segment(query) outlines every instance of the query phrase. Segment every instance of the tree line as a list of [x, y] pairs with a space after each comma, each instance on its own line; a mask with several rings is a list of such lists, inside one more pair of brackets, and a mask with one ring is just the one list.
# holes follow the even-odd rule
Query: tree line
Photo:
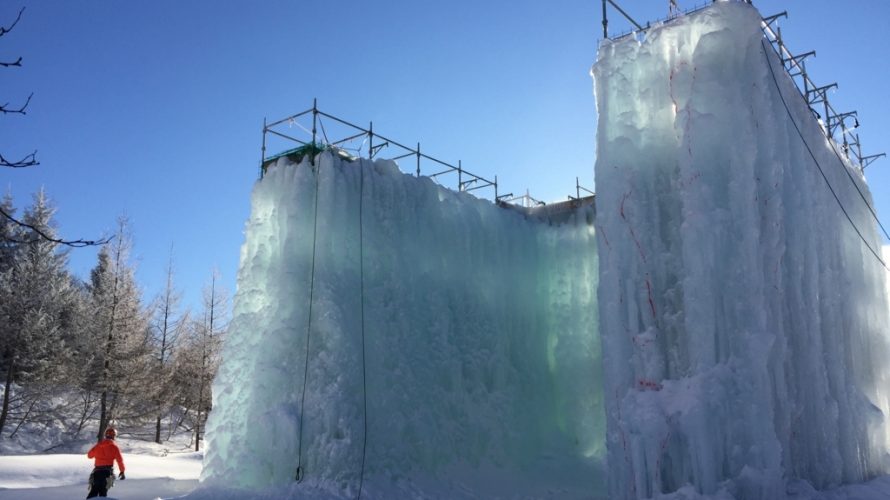
[[82, 279], [70, 272], [68, 258], [72, 248], [58, 238], [54, 222], [55, 208], [41, 189], [20, 216], [9, 193], [0, 202], [0, 211], [14, 216], [0, 220], [0, 439], [14, 439], [22, 429], [63, 429], [58, 441], [74, 441], [95, 433], [99, 439], [108, 425], [115, 425], [131, 436], [162, 443], [176, 433], [190, 433], [195, 450], [200, 448], [205, 418], [211, 407], [210, 385], [218, 365], [220, 346], [227, 324], [230, 302], [215, 270], [210, 274], [197, 312], [182, 305], [180, 290], [176, 286], [172, 251], [167, 264], [164, 289], [148, 300], [136, 280], [132, 257], [131, 225], [121, 217], [110, 240], [101, 246], [89, 276]]

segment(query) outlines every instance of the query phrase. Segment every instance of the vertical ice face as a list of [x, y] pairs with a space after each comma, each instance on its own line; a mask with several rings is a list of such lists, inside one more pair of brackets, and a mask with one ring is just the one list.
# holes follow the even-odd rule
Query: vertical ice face
[[[577, 471], [588, 495], [593, 486], [593, 464], [605, 454], [596, 296], [597, 265], [591, 212], [578, 213], [574, 221], [558, 227], [536, 222], [482, 200], [400, 173], [392, 161], [345, 161], [324, 152], [314, 165], [280, 160], [255, 187], [241, 260], [233, 321], [214, 388], [214, 407], [208, 424], [204, 479], [208, 485], [260, 488], [291, 485], [300, 462], [307, 478], [300, 486], [354, 494], [366, 445], [365, 488], [387, 482], [400, 485], [475, 475], [485, 484], [487, 470], [503, 470], [518, 478], [536, 477], [542, 470]], [[497, 487], [523, 485], [523, 479], [491, 485], [490, 495], [504, 495]], [[465, 485], [452, 498], [479, 496], [479, 491]], [[300, 415], [304, 423], [300, 445]]]
[[859, 170], [840, 160], [768, 45], [762, 42], [759, 13], [744, 3], [719, 2], [704, 11], [650, 31], [643, 40], [628, 38], [602, 44], [593, 71], [599, 116], [596, 172], [600, 329], [603, 339], [610, 491], [612, 498], [642, 498], [692, 485], [701, 493], [724, 491], [742, 498], [783, 498], [785, 479], [804, 478], [820, 488], [863, 479], [884, 470], [888, 318], [882, 269], [832, 196], [829, 183], [870, 247], [881, 252], [874, 222], [854, 183], [869, 197]]

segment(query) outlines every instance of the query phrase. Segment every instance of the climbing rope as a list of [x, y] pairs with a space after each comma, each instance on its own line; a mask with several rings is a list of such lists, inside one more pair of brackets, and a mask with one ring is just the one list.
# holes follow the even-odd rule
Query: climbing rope
[[[360, 296], [360, 315], [362, 358], [363, 420], [363, 436], [360, 475], [357, 499], [361, 498], [365, 470], [368, 427], [367, 410], [366, 355], [364, 301], [365, 294], [364, 277], [364, 261], [363, 250], [364, 236], [363, 227], [364, 167], [360, 164], [359, 229]], [[302, 482], [305, 475], [302, 463], [302, 454], [305, 400], [308, 381], [308, 371], [310, 348], [310, 336], [311, 332], [317, 247], [318, 212], [320, 165], [315, 170], [315, 204], [313, 228], [313, 245], [309, 292], [306, 343], [306, 353], [304, 367], [304, 375], [300, 407], [298, 453], [298, 462], [295, 474], [295, 482]]]
[[295, 474], [295, 481], [299, 483], [303, 480], [304, 474], [302, 463], [302, 454], [305, 400], [308, 377], [309, 355], [310, 339], [312, 319], [312, 313], [317, 246], [318, 208], [319, 190], [320, 164], [315, 166], [315, 201], [313, 233], [313, 244], [308, 305], [308, 312], [305, 356], [304, 375], [300, 408], [299, 428], [298, 462]]
[[360, 295], [361, 297], [360, 304], [361, 338], [362, 346], [362, 372], [363, 394], [363, 437], [361, 463], [357, 500], [361, 498], [365, 468], [368, 429], [367, 406], [366, 362], [365, 335], [364, 302], [365, 290], [364, 285], [363, 232], [363, 209], [364, 187], [364, 166], [359, 162], [360, 180], [359, 217], [359, 234], [360, 238], [359, 243], [360, 279]]
[[835, 146], [834, 141], [830, 140], [828, 142], [831, 148], [838, 160], [841, 167], [851, 182], [874, 219], [887, 239], [890, 240], [890, 235], [885, 227], [879, 219], [877, 214], [874, 209], [865, 196], [850, 172], [840, 154]]
[[843, 205], [837, 194], [831, 185], [826, 175], [807, 142], [795, 120], [787, 103], [783, 95], [778, 81], [767, 52], [764, 40], [762, 39], [763, 52], [766, 62], [780, 98], [791, 122], [798, 134], [802, 142], [813, 160], [828, 188], [840, 208], [863, 243], [874, 256], [884, 269], [890, 271], [886, 264], [865, 238]]
[[322, 134], [327, 145], [331, 145], [331, 143], [327, 136], [322, 119], [319, 119], [318, 122], [321, 128]]

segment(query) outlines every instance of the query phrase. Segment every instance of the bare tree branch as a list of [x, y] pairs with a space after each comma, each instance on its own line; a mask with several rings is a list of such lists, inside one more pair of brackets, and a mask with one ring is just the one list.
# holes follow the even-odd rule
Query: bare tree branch
[[[12, 109], [8, 108], [9, 104], [8, 102], [0, 106], [0, 111], [4, 114], [12, 113], [17, 114], [26, 114], [26, 109], [30, 102], [33, 96], [33, 91], [28, 97], [26, 101], [22, 106], [17, 109]], [[1, 62], [0, 62], [0, 65], [6, 64]]]
[[[25, 168], [40, 164], [36, 159], [36, 150], [18, 161], [9, 161], [0, 154], [0, 167], [17, 168]], [[27, 109], [34, 94], [32, 92], [21, 106], [17, 108], [11, 108], [9, 102], [0, 105], [0, 115], [13, 114], [18, 114], [25, 115]], [[15, 27], [22, 17], [25, 7], [22, 7], [13, 23], [7, 27], [0, 26], [0, 37], [11, 31]], [[22, 58], [20, 55], [17, 60], [11, 63], [0, 61], [0, 67], [21, 66]]]
[[5, 67], [13, 67], [11, 66], [21, 67], [22, 65], [22, 58], [20, 55], [19, 57], [16, 61], [9, 63], [11, 62], [4, 62], [0, 61], [0, 66]]
[[0, 27], [0, 37], [1, 37], [12, 30], [14, 28], [21, 18], [24, 10], [26, 10], [25, 9], [24, 5], [20, 10], [16, 19], [9, 27]]
[[[112, 238], [104, 238], [97, 240], [86, 240], [82, 239], [72, 240], [66, 240], [54, 237], [41, 229], [16, 218], [0, 207], [0, 218], [4, 218], [21, 228], [29, 230], [37, 236], [23, 241], [19, 241], [10, 235], [3, 236], [4, 240], [16, 243], [28, 244], [43, 240], [76, 248], [103, 245], [109, 242]], [[36, 150], [17, 161], [9, 161], [0, 153], [0, 167], [15, 168], [24, 168], [39, 165], [36, 156]], [[26, 110], [34, 94], [32, 92], [21, 106], [15, 109], [10, 108], [8, 102], [0, 106], [0, 114], [26, 114]], [[10, 32], [17, 24], [21, 20], [25, 7], [22, 7], [13, 23], [7, 27], [0, 26], [0, 37]], [[0, 62], [0, 67], [21, 66], [22, 59], [20, 55], [15, 62]]]
[[38, 238], [22, 241], [17, 240], [10, 237], [6, 237], [7, 240], [16, 243], [30, 244], [40, 240], [44, 240], [76, 248], [91, 246], [98, 246], [103, 245], [111, 241], [112, 237], [104, 238], [97, 240], [85, 240], [81, 239], [75, 240], [65, 240], [53, 237], [39, 228], [25, 222], [17, 219], [0, 207], [0, 216], [2, 216], [20, 227], [30, 230], [37, 234]]
[[36, 149], [35, 151], [21, 159], [22, 160], [12, 162], [8, 160], [0, 154], [0, 167], [17, 168], [24, 168], [39, 165], [39, 163], [36, 159]]

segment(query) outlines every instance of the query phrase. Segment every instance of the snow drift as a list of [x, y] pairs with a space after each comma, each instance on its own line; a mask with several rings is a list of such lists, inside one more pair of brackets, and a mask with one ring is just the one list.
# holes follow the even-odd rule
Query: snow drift
[[[204, 482], [207, 486], [249, 488], [293, 485], [298, 464], [305, 470], [305, 480], [293, 490], [320, 489], [333, 494], [354, 495], [363, 479], [366, 494], [396, 484], [405, 491], [423, 491], [418, 482], [479, 481], [456, 486], [450, 497], [477, 497], [484, 486], [491, 495], [506, 495], [518, 483], [486, 484], [491, 473], [530, 478], [557, 470], [564, 488], [566, 471], [571, 469], [585, 496], [595, 488], [596, 467], [605, 453], [601, 371], [595, 295], [597, 266], [591, 211], [577, 213], [569, 223], [558, 226], [543, 224], [485, 201], [440, 187], [431, 180], [403, 175], [392, 161], [348, 161], [324, 152], [312, 166], [307, 159], [297, 165], [283, 157], [256, 186], [242, 254], [232, 323], [214, 389], [214, 408], [208, 424]], [[533, 489], [555, 486], [551, 483], [528, 480]]]
[[[856, 187], [871, 201], [859, 169], [842, 160], [823, 132], [761, 33], [759, 13], [744, 3], [720, 2], [704, 11], [650, 31], [642, 41], [631, 37], [602, 45], [593, 71], [599, 116], [596, 172], [600, 326], [605, 364], [610, 497], [643, 498], [691, 485], [700, 493], [724, 492], [739, 498], [783, 498], [787, 479], [801, 478], [820, 488], [864, 480], [886, 470], [887, 311], [881, 264], [868, 247], [881, 252], [874, 221]], [[846, 218], [829, 185], [852, 220]]]

